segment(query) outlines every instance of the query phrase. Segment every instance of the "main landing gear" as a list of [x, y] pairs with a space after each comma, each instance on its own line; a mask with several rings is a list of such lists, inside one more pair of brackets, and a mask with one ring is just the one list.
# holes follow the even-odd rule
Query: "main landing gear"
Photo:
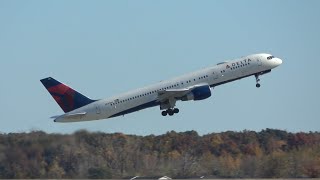
[[177, 113], [179, 113], [179, 109], [177, 108], [170, 108], [164, 111], [163, 110], [161, 114], [163, 115], [161, 116], [167, 116], [167, 115], [171, 116]]
[[261, 86], [259, 82], [260, 81], [259, 76], [259, 74], [255, 74], [256, 82], [256, 87], [259, 88]]

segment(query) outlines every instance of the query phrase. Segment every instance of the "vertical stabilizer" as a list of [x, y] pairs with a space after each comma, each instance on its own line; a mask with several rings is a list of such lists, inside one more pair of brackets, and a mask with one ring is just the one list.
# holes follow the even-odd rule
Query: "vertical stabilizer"
[[65, 113], [66, 113], [84, 106], [91, 103], [95, 101], [85, 96], [66, 85], [58, 81], [51, 77], [50, 77], [40, 80], [45, 87], [51, 95], [59, 105]]

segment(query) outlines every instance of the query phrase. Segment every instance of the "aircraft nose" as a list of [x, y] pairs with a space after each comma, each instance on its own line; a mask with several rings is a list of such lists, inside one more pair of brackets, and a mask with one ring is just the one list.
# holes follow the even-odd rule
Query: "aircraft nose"
[[277, 64], [278, 66], [282, 64], [282, 59], [278, 58], [277, 59]]

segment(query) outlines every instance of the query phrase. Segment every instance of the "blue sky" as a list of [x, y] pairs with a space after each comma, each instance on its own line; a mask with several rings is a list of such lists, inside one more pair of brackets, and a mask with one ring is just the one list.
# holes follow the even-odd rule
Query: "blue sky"
[[[0, 132], [5, 133], [38, 130], [49, 132], [70, 133], [80, 129], [85, 129], [90, 131], [117, 132], [142, 135], [153, 134], [162, 134], [170, 130], [178, 131], [195, 130], [202, 134], [231, 130], [240, 131], [247, 129], [259, 131], [266, 128], [276, 128], [294, 132], [303, 131], [320, 131], [319, 109], [320, 103], [319, 67], [320, 37], [320, 1], [277, 1], [109, 1], [81, 1], [77, 0], [61, 1], [2, 1], [0, 3], [0, 118], [1, 123]], [[261, 77], [262, 88], [256, 89], [254, 76], [215, 88], [212, 97], [203, 101], [193, 102], [177, 102], [180, 113], [172, 117], [162, 117], [158, 108], [153, 108], [116, 118], [98, 121], [65, 124], [55, 123], [48, 117], [64, 113], [44, 88], [39, 80], [45, 77], [51, 76], [69, 85], [80, 92], [94, 99], [104, 98], [215, 64], [222, 61], [260, 52], [270, 53], [284, 60], [283, 64], [271, 73]]]

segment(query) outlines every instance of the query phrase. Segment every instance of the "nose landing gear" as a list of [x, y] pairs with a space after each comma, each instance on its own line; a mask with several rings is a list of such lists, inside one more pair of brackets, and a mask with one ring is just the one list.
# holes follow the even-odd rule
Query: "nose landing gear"
[[177, 108], [170, 108], [164, 111], [163, 110], [161, 114], [163, 115], [161, 116], [167, 116], [167, 115], [171, 116], [177, 113], [179, 113], [179, 109]]
[[259, 82], [260, 81], [259, 76], [259, 74], [255, 74], [256, 82], [256, 87], [259, 88], [261, 86]]

